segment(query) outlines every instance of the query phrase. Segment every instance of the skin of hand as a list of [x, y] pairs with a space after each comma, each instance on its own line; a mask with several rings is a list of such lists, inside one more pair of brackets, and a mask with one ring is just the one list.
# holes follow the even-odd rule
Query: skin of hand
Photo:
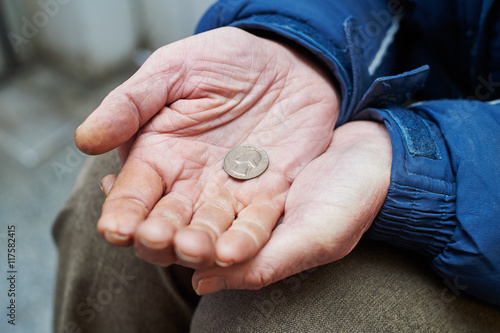
[[[108, 95], [102, 103], [75, 132], [75, 141], [80, 150], [89, 154], [101, 154], [118, 147], [123, 166], [118, 176], [105, 177], [101, 184], [107, 195], [97, 227], [102, 236], [112, 244], [125, 246], [134, 245], [137, 256], [149, 262], [165, 266], [175, 263], [194, 268], [211, 267], [215, 262], [224, 267], [243, 262], [255, 256], [268, 240], [284, 209], [286, 196], [292, 182], [306, 165], [325, 151], [330, 143], [339, 110], [339, 97], [329, 77], [311, 59], [281, 43], [261, 38], [236, 28], [223, 28], [190, 37], [157, 50], [132, 77]], [[270, 164], [266, 172], [257, 178], [244, 181], [235, 180], [227, 175], [222, 167], [224, 157], [231, 148], [246, 144], [259, 146], [268, 152]]]
[[226, 268], [219, 267], [196, 271], [193, 277], [193, 286], [198, 294], [208, 294], [224, 289], [258, 289], [302, 271], [338, 260], [350, 253], [372, 222], [382, 206], [389, 189], [392, 158], [392, 149], [389, 134], [384, 125], [373, 122], [355, 121], [344, 125], [336, 129], [332, 142], [327, 151], [304, 168], [292, 184], [287, 197], [283, 221], [277, 225], [269, 241], [252, 260]]

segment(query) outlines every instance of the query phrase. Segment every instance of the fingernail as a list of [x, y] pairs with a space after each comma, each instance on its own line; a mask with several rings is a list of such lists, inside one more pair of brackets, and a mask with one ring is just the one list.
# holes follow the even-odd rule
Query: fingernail
[[139, 241], [142, 245], [150, 249], [163, 249], [167, 247], [167, 243], [165, 242], [151, 242], [143, 238], [140, 238]]
[[194, 264], [200, 263], [203, 259], [199, 257], [198, 258], [186, 255], [176, 248], [175, 247], [175, 252], [178, 258], [183, 261]]
[[105, 194], [106, 194], [104, 191], [104, 189], [102, 185], [102, 179], [99, 183], [99, 187], [101, 191]]
[[105, 237], [108, 241], [113, 242], [124, 242], [129, 240], [130, 238], [130, 236], [116, 233], [108, 231], [105, 232]]
[[225, 278], [217, 276], [213, 276], [215, 277], [202, 278], [204, 279], [199, 280], [197, 284], [196, 285], [195, 292], [199, 295], [203, 295], [217, 292], [224, 289], [227, 289], [227, 284]]
[[233, 265], [235, 263], [231, 262], [222, 262], [217, 259], [215, 259], [215, 262], [218, 266], [223, 267], [229, 267]]

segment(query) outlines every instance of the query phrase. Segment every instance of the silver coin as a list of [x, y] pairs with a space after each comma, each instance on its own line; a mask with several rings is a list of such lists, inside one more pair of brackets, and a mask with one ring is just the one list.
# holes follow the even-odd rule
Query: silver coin
[[224, 160], [224, 170], [233, 178], [244, 180], [255, 178], [262, 174], [267, 168], [269, 164], [269, 158], [266, 152], [262, 149], [258, 147], [250, 145], [235, 147], [230, 151], [229, 151]]

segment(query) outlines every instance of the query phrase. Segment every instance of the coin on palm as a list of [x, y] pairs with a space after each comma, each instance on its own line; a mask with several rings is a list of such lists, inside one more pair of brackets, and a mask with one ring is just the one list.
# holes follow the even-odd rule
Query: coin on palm
[[224, 160], [224, 169], [231, 177], [242, 180], [252, 179], [261, 175], [268, 168], [269, 162], [269, 158], [266, 152], [262, 149], [258, 147], [250, 145], [246, 145], [242, 146], [239, 146], [229, 151]]

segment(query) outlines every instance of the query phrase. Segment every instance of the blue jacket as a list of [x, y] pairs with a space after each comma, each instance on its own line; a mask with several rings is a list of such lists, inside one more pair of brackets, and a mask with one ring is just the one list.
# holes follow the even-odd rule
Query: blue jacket
[[221, 0], [205, 14], [198, 27], [199, 32], [222, 26], [235, 26], [255, 33], [279, 35], [306, 49], [331, 72], [342, 95], [342, 106], [337, 126], [354, 119], [371, 119], [385, 123], [390, 133], [393, 150], [391, 185], [384, 206], [365, 237], [386, 241], [395, 245], [415, 250], [429, 257], [432, 266], [457, 295], [463, 291], [500, 306], [500, 103], [493, 101], [500, 98], [500, 1], [488, 0], [453, 1], [411, 0]]

